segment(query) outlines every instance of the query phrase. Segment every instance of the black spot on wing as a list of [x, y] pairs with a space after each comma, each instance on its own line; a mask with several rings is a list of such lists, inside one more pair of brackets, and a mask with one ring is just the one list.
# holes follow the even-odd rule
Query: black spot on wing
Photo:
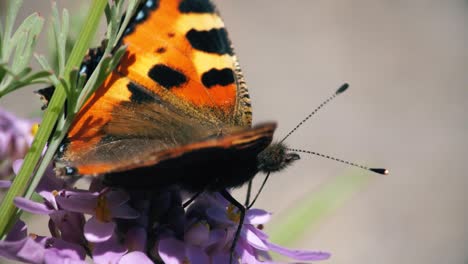
[[165, 53], [167, 50], [165, 47], [158, 47], [160, 48], [156, 49], [156, 53], [161, 54]]
[[183, 0], [179, 5], [179, 11], [182, 13], [214, 13], [215, 11], [215, 7], [211, 1], [209, 0]]
[[235, 82], [234, 76], [234, 72], [230, 69], [229, 68], [225, 68], [221, 70], [215, 69], [211, 69], [210, 71], [206, 72], [202, 75], [202, 82], [207, 88], [211, 88], [213, 86], [218, 85], [225, 86], [231, 84]]
[[158, 64], [154, 66], [153, 66], [148, 73], [148, 76], [153, 80], [163, 87], [167, 89], [180, 86], [187, 82], [187, 77], [181, 72], [162, 64]]
[[198, 50], [210, 53], [215, 53], [221, 55], [228, 54], [233, 56], [233, 51], [225, 29], [221, 28], [222, 29], [212, 29], [208, 31], [199, 31], [192, 29], [186, 33], [186, 37], [192, 46], [194, 48]]
[[142, 90], [143, 89], [136, 84], [132, 82], [129, 82], [127, 86], [127, 87], [131, 94], [130, 100], [133, 102], [140, 103], [149, 102], [154, 101], [154, 98], [150, 95]]

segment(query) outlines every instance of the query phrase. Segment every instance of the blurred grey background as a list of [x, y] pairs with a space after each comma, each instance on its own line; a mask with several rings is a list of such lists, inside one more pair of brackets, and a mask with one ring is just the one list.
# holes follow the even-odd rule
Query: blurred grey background
[[[466, 165], [468, 153], [468, 72], [468, 2], [424, 0], [402, 1], [389, 0], [321, 1], [302, 0], [286, 1], [250, 0], [223, 0], [217, 1], [235, 46], [249, 86], [253, 104], [255, 122], [274, 120], [279, 123], [278, 138], [284, 135], [343, 82], [350, 82], [351, 89], [320, 112], [287, 141], [291, 146], [325, 153], [374, 166], [384, 166], [392, 170], [389, 176], [371, 175], [374, 179], [323, 220], [318, 227], [304, 233], [295, 247], [317, 249], [332, 252], [333, 256], [327, 263], [420, 263], [429, 264], [452, 263], [468, 263], [468, 205]], [[306, 197], [312, 196], [325, 184], [338, 175], [349, 173], [371, 174], [331, 161], [303, 155], [302, 160], [286, 171], [272, 177], [256, 206], [275, 212], [275, 218], [284, 217], [292, 207]], [[0, 106], [30, 117], [40, 105], [36, 97], [31, 94], [32, 89], [25, 89], [1, 99]], [[49, 1], [25, 1], [22, 17], [37, 10], [47, 18], [50, 8]], [[56, 1], [61, 5], [71, 6], [71, 1]], [[43, 40], [39, 52], [47, 52]]]

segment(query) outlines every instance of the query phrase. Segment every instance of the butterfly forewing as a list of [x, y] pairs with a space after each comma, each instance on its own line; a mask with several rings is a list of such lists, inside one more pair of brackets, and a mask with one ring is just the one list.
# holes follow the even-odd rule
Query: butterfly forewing
[[128, 55], [122, 62], [117, 71], [156, 93], [160, 94], [164, 90], [168, 90], [182, 100], [195, 104], [200, 111], [209, 111], [213, 113], [224, 123], [237, 123], [240, 127], [248, 124], [248, 120], [237, 120], [233, 118], [233, 111], [236, 107], [238, 91], [236, 65], [236, 60], [223, 22], [210, 1], [193, 1], [162, 0], [149, 9], [145, 4], [136, 14], [134, 22], [129, 32], [123, 39], [123, 44], [128, 46]]
[[162, 156], [161, 151], [169, 152], [176, 148], [188, 151], [187, 145], [231, 134], [249, 128], [251, 124], [251, 113], [249, 96], [242, 75], [222, 21], [212, 3], [207, 0], [145, 0], [138, 8], [120, 43], [128, 47], [120, 63], [85, 104], [78, 114], [62, 146], [57, 159], [59, 165], [73, 168], [72, 174], [98, 175], [127, 168], [136, 167], [149, 157], [155, 163]]

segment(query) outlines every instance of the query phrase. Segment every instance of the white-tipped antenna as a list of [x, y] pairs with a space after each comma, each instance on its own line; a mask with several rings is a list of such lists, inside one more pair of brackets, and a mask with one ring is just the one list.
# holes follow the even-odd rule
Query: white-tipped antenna
[[384, 168], [371, 168], [358, 164], [344, 160], [338, 158], [323, 154], [311, 151], [304, 150], [298, 149], [292, 149], [288, 148], [287, 150], [289, 151], [303, 153], [311, 154], [342, 163], [352, 166], [356, 167], [369, 171], [373, 172], [378, 174], [387, 175], [389, 174], [389, 170]]
[[349, 84], [348, 83], [344, 83], [341, 87], [337, 89], [337, 90], [334, 94], [324, 101], [315, 109], [305, 118], [294, 128], [279, 142], [281, 143], [283, 142], [292, 134], [309, 119], [314, 115], [324, 106], [334, 99], [336, 96], [342, 93], [348, 89], [349, 88]]

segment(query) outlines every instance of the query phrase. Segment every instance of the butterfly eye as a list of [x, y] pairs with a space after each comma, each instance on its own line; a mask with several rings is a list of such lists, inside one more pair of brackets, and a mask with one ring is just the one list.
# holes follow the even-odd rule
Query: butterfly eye
[[285, 162], [289, 164], [290, 163], [292, 162], [300, 159], [300, 155], [296, 153], [287, 153], [285, 157]]

